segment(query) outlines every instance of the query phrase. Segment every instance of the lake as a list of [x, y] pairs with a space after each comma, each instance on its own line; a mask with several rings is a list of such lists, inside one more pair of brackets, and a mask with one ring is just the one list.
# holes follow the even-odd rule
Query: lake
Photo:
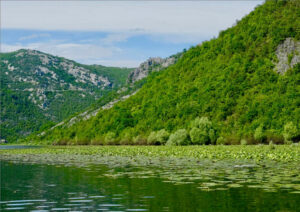
[[[97, 211], [205, 211], [299, 211], [300, 194], [296, 193], [292, 193], [287, 190], [278, 190], [275, 192], [268, 192], [258, 188], [251, 188], [244, 186], [225, 189], [208, 190], [199, 189], [199, 184], [195, 183], [183, 184], [179, 184], [168, 182], [164, 179], [157, 176], [152, 176], [143, 178], [139, 177], [135, 177], [128, 174], [117, 176], [110, 176], [106, 173], [112, 173], [112, 168], [101, 165], [95, 165], [87, 167], [81, 167], [57, 165], [33, 164], [14, 163], [1, 161], [1, 198], [0, 211], [20, 210], [31, 211]], [[124, 168], [114, 168], [113, 173], [129, 172]]]
[[[0, 211], [144, 211], [218, 211], [299, 211], [300, 205], [300, 179], [299, 146], [278, 146], [274, 149], [266, 146], [247, 146], [185, 147], [128, 147], [124, 146], [100, 147], [93, 146], [87, 147], [49, 147], [33, 148], [26, 146], [12, 147], [0, 150], [0, 174], [1, 178]], [[250, 157], [258, 159], [245, 159]], [[272, 160], [266, 158], [276, 158]]]

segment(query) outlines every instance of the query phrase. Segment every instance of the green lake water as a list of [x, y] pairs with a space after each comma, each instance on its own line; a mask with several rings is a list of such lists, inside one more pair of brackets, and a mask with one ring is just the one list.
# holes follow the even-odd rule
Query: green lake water
[[[140, 175], [131, 174], [139, 171], [139, 167], [118, 167], [110, 168], [106, 165], [90, 165], [86, 166], [60, 165], [35, 164], [1, 161], [1, 184], [0, 207], [0, 211], [122, 211], [205, 211], [209, 212], [224, 211], [235, 211], [239, 212], [248, 211], [300, 211], [300, 192], [291, 192], [289, 188], [278, 189], [275, 191], [268, 191], [258, 186], [252, 188], [242, 184], [234, 184], [239, 186], [221, 187], [218, 189], [199, 189], [199, 178], [194, 178], [195, 183], [190, 179], [182, 183], [176, 183], [166, 180], [164, 176], [160, 176], [163, 171], [157, 172], [151, 168], [144, 167]], [[256, 172], [250, 167], [245, 167], [242, 172]], [[180, 166], [172, 169], [177, 173]], [[214, 179], [214, 176], [209, 176], [210, 181]], [[219, 182], [222, 175], [217, 176]], [[224, 180], [228, 180], [227, 176], [223, 176]], [[206, 178], [205, 172], [201, 177]], [[262, 181], [267, 179], [260, 178]]]

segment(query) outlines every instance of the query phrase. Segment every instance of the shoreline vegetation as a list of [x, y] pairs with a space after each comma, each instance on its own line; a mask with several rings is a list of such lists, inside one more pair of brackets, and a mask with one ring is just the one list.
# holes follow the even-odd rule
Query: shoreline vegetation
[[[120, 138], [113, 132], [108, 132], [106, 135], [91, 139], [87, 137], [83, 138], [78, 138], [76, 135], [75, 138], [64, 138], [54, 141], [49, 141], [45, 144], [64, 145], [157, 145], [176, 146], [199, 145], [240, 145], [267, 144], [271, 145], [276, 144], [291, 144], [299, 142], [299, 133], [297, 127], [293, 122], [289, 122], [285, 125], [282, 133], [276, 136], [264, 131], [262, 125], [258, 126], [255, 130], [253, 135], [242, 137], [238, 135], [224, 138], [218, 134], [215, 125], [206, 117], [197, 117], [195, 120], [191, 121], [188, 127], [176, 130], [175, 132], [171, 133], [164, 129], [156, 131], [152, 131], [147, 137], [139, 135], [133, 138], [127, 136]], [[41, 140], [36, 142], [43, 144]]]
[[33, 148], [0, 150], [0, 160], [11, 160], [30, 161], [32, 160], [37, 162], [49, 159], [53, 161], [64, 159], [60, 162], [68, 162], [88, 156], [88, 161], [95, 161], [108, 157], [112, 157], [129, 158], [133, 160], [141, 157], [151, 161], [152, 158], [178, 159], [207, 160], [214, 161], [230, 160], [239, 161], [248, 160], [254, 162], [268, 161], [285, 162], [296, 162], [300, 161], [300, 145], [294, 144], [292, 145], [238, 145], [226, 146], [222, 145], [214, 146], [211, 145], [207, 146], [46, 146], [39, 148]]

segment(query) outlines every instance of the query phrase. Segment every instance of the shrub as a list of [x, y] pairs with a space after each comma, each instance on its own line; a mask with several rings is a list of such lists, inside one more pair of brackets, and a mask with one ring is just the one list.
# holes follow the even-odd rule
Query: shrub
[[256, 129], [254, 135], [254, 139], [260, 142], [262, 142], [265, 138], [265, 136], [263, 130], [263, 126], [262, 125], [257, 128]]
[[54, 141], [54, 145], [66, 145], [71, 143], [71, 140], [68, 138], [63, 138], [59, 140], [55, 142]]
[[269, 144], [271, 141], [275, 144], [282, 144], [284, 143], [284, 139], [283, 135], [281, 135], [276, 132], [272, 130], [270, 130], [270, 132], [266, 135], [266, 139]]
[[283, 134], [285, 141], [285, 143], [289, 143], [293, 140], [292, 139], [298, 136], [298, 131], [296, 126], [291, 122], [290, 122], [288, 123], [284, 126], [284, 129]]
[[159, 130], [156, 134], [157, 140], [161, 145], [164, 145], [167, 141], [169, 137], [170, 134], [164, 129]]
[[106, 140], [102, 137], [104, 136], [97, 135], [91, 140], [91, 144], [94, 145], [103, 145], [104, 144], [104, 140]]
[[105, 140], [104, 140], [106, 145], [116, 144], [115, 143], [116, 139], [116, 134], [113, 132], [108, 132], [105, 136]]
[[247, 140], [246, 139], [242, 139], [240, 142], [241, 145], [247, 145]]
[[133, 138], [133, 144], [138, 145], [142, 145], [147, 144], [147, 139], [144, 138], [140, 135], [139, 135]]
[[132, 144], [133, 140], [132, 142], [132, 137], [130, 132], [126, 132], [121, 136], [120, 143], [122, 145], [127, 145]]
[[294, 143], [290, 140], [286, 140], [284, 143], [288, 145], [290, 145]]
[[167, 145], [187, 145], [189, 144], [188, 135], [187, 131], [184, 129], [180, 129], [178, 130], [172, 134], [170, 136], [166, 144]]
[[95, 138], [91, 140], [91, 145], [102, 145], [103, 144], [103, 140], [100, 140]]
[[92, 142], [87, 138], [82, 138], [80, 139], [76, 139], [76, 144], [79, 145], [88, 145]]
[[154, 145], [158, 143], [157, 137], [157, 133], [154, 131], [150, 133], [147, 139], [147, 144], [152, 145]]
[[216, 142], [217, 145], [224, 145], [226, 141], [222, 136], [218, 138]]

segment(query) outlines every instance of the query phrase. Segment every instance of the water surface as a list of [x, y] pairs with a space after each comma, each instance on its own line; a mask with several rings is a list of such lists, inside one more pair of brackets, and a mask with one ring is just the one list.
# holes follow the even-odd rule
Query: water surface
[[[231, 183], [225, 175], [223, 180], [234, 186], [221, 187], [211, 184], [206, 184], [201, 183], [201, 179], [194, 178], [194, 182], [189, 178], [181, 183], [175, 183], [170, 180], [166, 180], [162, 172], [158, 172], [152, 168], [144, 168], [139, 172], [139, 167], [117, 167], [113, 168], [103, 165], [96, 165], [80, 167], [74, 166], [14, 163], [3, 161], [1, 163], [1, 184], [0, 211], [98, 211], [206, 211], [210, 212], [221, 211], [299, 211], [300, 194], [289, 189], [267, 190], [258, 186], [251, 187], [241, 184]], [[255, 175], [256, 170], [250, 167], [238, 167], [237, 172], [249, 172]], [[222, 176], [219, 175], [214, 182], [218, 182]], [[191, 176], [185, 172], [186, 177]], [[175, 171], [180, 171], [178, 166]], [[171, 172], [165, 172], [168, 176]], [[206, 174], [201, 175], [204, 179]], [[264, 180], [263, 175], [261, 180]]]

